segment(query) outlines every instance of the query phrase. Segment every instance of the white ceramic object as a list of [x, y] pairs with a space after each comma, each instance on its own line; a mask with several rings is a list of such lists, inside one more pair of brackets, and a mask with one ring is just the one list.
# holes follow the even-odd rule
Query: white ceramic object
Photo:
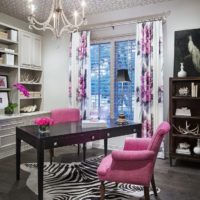
[[200, 139], [198, 139], [197, 141], [197, 145], [196, 148], [195, 146], [193, 150], [195, 154], [200, 155]]
[[187, 76], [187, 72], [185, 70], [184, 72], [184, 67], [183, 63], [179, 63], [181, 64], [180, 69], [180, 71], [178, 73], [178, 77], [186, 77]]

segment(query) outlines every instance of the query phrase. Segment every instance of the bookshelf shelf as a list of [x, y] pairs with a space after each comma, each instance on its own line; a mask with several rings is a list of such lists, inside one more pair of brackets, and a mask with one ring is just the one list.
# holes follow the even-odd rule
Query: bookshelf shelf
[[18, 42], [8, 39], [6, 39], [0, 38], [0, 43], [9, 45], [14, 44], [18, 44]]

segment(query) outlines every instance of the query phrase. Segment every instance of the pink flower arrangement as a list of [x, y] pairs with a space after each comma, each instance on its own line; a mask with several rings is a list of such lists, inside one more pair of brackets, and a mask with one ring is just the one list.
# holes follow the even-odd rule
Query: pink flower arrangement
[[54, 120], [48, 117], [41, 117], [43, 118], [38, 118], [34, 121], [36, 125], [41, 126], [49, 126], [54, 124]]
[[17, 88], [17, 90], [18, 90], [23, 93], [24, 96], [29, 97], [30, 95], [29, 91], [27, 90], [25, 86], [19, 83], [15, 83], [13, 86]]

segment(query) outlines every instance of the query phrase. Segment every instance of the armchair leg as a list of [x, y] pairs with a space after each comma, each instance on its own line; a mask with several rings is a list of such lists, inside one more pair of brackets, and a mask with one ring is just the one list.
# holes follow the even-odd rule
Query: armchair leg
[[80, 144], [78, 144], [78, 157], [80, 154]]
[[151, 182], [153, 190], [155, 196], [157, 196], [157, 192], [155, 183], [154, 174], [152, 176]]
[[149, 187], [144, 186], [144, 194], [145, 200], [150, 200], [149, 191]]
[[100, 190], [100, 200], [104, 200], [105, 192], [105, 188], [104, 181], [101, 181]]
[[52, 164], [52, 162], [54, 155], [54, 149], [52, 148], [53, 149], [49, 149], [50, 159], [50, 164]]

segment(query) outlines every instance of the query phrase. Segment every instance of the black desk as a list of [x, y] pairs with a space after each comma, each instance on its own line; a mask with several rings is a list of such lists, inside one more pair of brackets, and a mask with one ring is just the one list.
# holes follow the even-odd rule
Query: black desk
[[104, 150], [105, 156], [107, 153], [107, 146], [108, 138], [109, 138], [137, 133], [137, 137], [140, 137], [141, 131], [141, 124], [131, 123], [124, 125], [117, 125], [114, 120], [109, 120], [107, 123], [107, 127], [103, 128], [82, 128], [81, 122], [70, 123], [62, 124], [55, 125], [50, 127], [50, 132], [42, 135], [38, 133], [38, 127], [34, 125], [30, 126], [18, 127], [16, 129], [16, 179], [19, 180], [20, 178], [20, 167], [21, 159], [20, 161], [21, 153], [21, 139], [32, 146], [37, 149], [37, 155], [38, 177], [38, 200], [43, 200], [43, 172], [44, 154], [44, 150], [75, 144], [81, 144], [97, 140], [104, 139]]

